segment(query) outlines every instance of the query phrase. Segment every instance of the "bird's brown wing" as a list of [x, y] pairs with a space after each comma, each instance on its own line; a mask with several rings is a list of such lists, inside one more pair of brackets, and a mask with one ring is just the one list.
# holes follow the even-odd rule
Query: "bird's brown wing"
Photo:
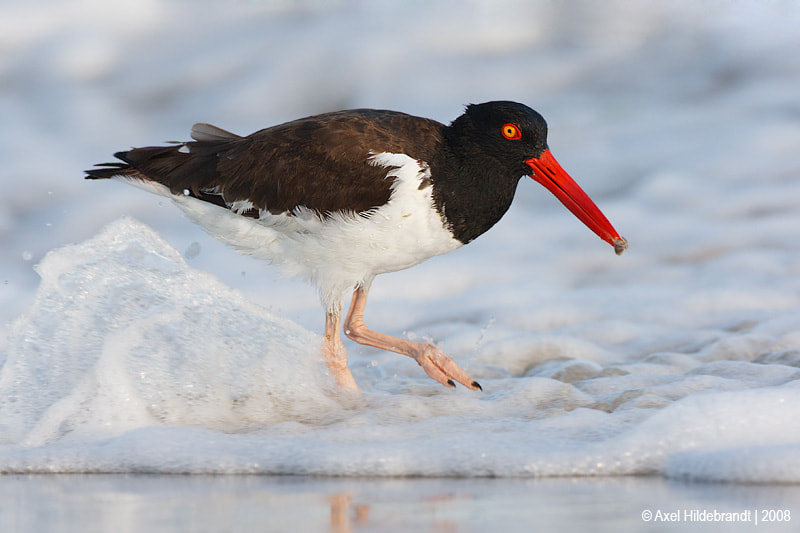
[[393, 178], [386, 178], [387, 169], [369, 163], [370, 155], [383, 152], [404, 153], [415, 159], [429, 161], [440, 144], [443, 125], [435, 121], [390, 111], [362, 109], [321, 114], [264, 129], [243, 138], [210, 125], [198, 124], [193, 129], [194, 141], [169, 146], [136, 148], [114, 155], [125, 163], [107, 163], [87, 172], [89, 178], [106, 178], [123, 175], [160, 182], [176, 194], [184, 193], [222, 206], [231, 207], [237, 202], [250, 202], [254, 208], [240, 212], [244, 215], [257, 216], [259, 210], [267, 210], [273, 213], [290, 212], [301, 206], [315, 211], [322, 216], [335, 212], [364, 212], [388, 202]]

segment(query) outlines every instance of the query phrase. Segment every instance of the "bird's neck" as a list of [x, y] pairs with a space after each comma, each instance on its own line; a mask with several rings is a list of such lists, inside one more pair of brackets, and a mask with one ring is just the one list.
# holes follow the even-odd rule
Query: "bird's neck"
[[[462, 147], [458, 150], [453, 150], [446, 142], [431, 164], [431, 178], [434, 188], [433, 197], [435, 206], [456, 239], [466, 244], [487, 231], [501, 219], [511, 205], [517, 185], [521, 176], [508, 176], [494, 158], [467, 151]], [[454, 154], [465, 154], [460, 156]]]

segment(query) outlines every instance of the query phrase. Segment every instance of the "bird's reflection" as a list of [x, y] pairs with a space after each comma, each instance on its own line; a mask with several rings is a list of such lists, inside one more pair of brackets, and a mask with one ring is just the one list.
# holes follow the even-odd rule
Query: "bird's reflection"
[[[329, 496], [330, 510], [330, 533], [350, 533], [370, 525], [370, 517], [371, 505], [366, 503], [359, 503], [351, 492], [340, 492]], [[434, 494], [424, 498], [426, 514], [438, 515], [442, 507], [446, 507], [448, 502], [459, 499], [472, 499], [471, 495], [465, 494], [442, 493]], [[445, 533], [453, 532], [459, 530], [456, 522], [446, 519], [440, 519], [433, 522], [434, 531]], [[410, 521], [415, 522], [414, 517], [402, 516], [404, 517], [394, 517], [398, 524]], [[379, 522], [384, 521], [378, 517]]]

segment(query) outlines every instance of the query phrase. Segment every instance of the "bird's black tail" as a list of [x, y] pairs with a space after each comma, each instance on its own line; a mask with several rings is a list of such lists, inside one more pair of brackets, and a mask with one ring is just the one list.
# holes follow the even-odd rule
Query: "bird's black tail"
[[124, 162], [110, 162], [93, 165], [97, 168], [84, 171], [86, 174], [85, 179], [108, 179], [117, 176], [140, 176], [140, 173], [132, 166], [126, 162], [126, 158], [127, 152], [117, 152], [115, 156]]
[[[217, 192], [217, 178], [216, 161], [219, 157], [220, 149], [225, 147], [228, 141], [195, 141], [187, 143], [174, 143], [169, 146], [136, 148], [113, 154], [122, 162], [112, 162], [97, 164], [94, 169], [86, 170], [86, 179], [106, 179], [118, 177], [124, 177], [159, 183], [168, 187], [173, 194], [188, 195], [222, 207], [228, 207], [221, 193]], [[239, 214], [250, 217], [258, 217], [258, 209], [251, 209]], [[209, 126], [210, 130], [204, 134], [207, 136], [219, 129]], [[193, 131], [193, 135], [200, 135]]]

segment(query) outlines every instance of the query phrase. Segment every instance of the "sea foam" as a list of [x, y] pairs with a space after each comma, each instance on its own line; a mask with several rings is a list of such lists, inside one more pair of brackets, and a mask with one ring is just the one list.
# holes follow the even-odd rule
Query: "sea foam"
[[684, 479], [747, 482], [800, 482], [800, 357], [796, 350], [765, 351], [766, 338], [787, 339], [799, 318], [791, 311], [761, 323], [754, 341], [696, 333], [692, 350], [646, 350], [623, 322], [602, 335], [587, 324], [580, 335], [529, 332], [500, 341], [476, 325], [454, 328], [444, 341], [461, 354], [458, 359], [484, 387], [484, 393], [442, 388], [404, 357], [376, 352], [350, 357], [355, 376], [364, 391], [359, 398], [339, 391], [321, 361], [321, 337], [267, 311], [209, 274], [190, 268], [175, 250], [146, 225], [123, 217], [86, 242], [54, 250], [36, 267], [42, 281], [31, 310], [12, 324], [6, 361], [0, 374], [0, 472], [112, 472], [304, 474], [358, 476], [540, 476], [657, 474]]

